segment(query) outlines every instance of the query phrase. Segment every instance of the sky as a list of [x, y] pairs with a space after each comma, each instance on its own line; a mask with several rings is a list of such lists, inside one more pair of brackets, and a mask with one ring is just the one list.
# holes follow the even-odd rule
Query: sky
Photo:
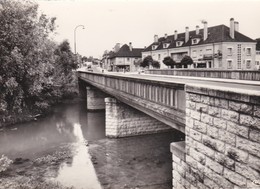
[[96, 58], [101, 58], [105, 50], [112, 50], [116, 43], [127, 44], [131, 41], [134, 48], [142, 48], [149, 45], [153, 42], [154, 36], [156, 33], [159, 37], [163, 37], [166, 33], [170, 35], [174, 34], [174, 29], [180, 33], [184, 32], [187, 25], [190, 31], [195, 29], [196, 25], [203, 29], [202, 19], [208, 22], [208, 27], [224, 24], [229, 27], [229, 20], [232, 18], [239, 22], [239, 31], [244, 34], [253, 39], [260, 38], [260, 0], [166, 0], [36, 0], [39, 5], [39, 11], [51, 17], [57, 17], [56, 23], [57, 27], [56, 33], [53, 37], [55, 41], [60, 42], [66, 39], [70, 42], [71, 47], [74, 53], [74, 31], [77, 25], [84, 25], [85, 29], [79, 26], [76, 30], [76, 48], [78, 53], [84, 56], [92, 56]]

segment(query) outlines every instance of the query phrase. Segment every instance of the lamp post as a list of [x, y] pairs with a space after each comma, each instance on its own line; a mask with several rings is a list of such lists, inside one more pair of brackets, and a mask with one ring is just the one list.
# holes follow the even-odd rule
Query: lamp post
[[74, 30], [74, 47], [75, 55], [77, 53], [76, 48], [76, 32], [77, 28], [82, 27], [82, 29], [85, 29], [84, 25], [77, 25]]

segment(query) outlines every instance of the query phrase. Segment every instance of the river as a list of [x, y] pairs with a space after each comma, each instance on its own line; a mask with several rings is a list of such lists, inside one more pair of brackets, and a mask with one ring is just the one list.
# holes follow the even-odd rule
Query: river
[[105, 137], [105, 111], [91, 112], [87, 112], [83, 101], [76, 100], [56, 106], [52, 114], [34, 121], [21, 124], [16, 124], [9, 128], [0, 131], [0, 156], [4, 155], [13, 161], [6, 171], [0, 173], [0, 188], [18, 188], [26, 184], [32, 188], [36, 186], [42, 188], [62, 188], [71, 187], [79, 189], [120, 188], [162, 188], [166, 189], [171, 188], [171, 154], [169, 150], [170, 142], [183, 140], [183, 135], [177, 131], [173, 132], [116, 139], [110, 139]]

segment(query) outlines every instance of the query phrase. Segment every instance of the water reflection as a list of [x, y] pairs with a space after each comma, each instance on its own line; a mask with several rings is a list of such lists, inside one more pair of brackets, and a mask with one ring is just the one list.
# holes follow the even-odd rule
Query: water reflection
[[[86, 147], [87, 141], [85, 141], [82, 131], [81, 126], [78, 122], [73, 125], [74, 129], [73, 132], [76, 137], [77, 142], [73, 145], [76, 152], [74, 156], [71, 164], [63, 163], [60, 167], [58, 178], [54, 179], [60, 182], [69, 187], [73, 186], [77, 188], [96, 189], [102, 188], [101, 187], [97, 179], [95, 171], [91, 161], [90, 156], [88, 152], [88, 148]], [[78, 176], [81, 175], [83, 176]]]
[[73, 186], [76, 188], [100, 188], [95, 171], [92, 164], [86, 143], [86, 140], [97, 140], [105, 137], [105, 132], [104, 125], [105, 127], [104, 112], [86, 112], [85, 108], [82, 103], [74, 102], [75, 103], [61, 105], [56, 107], [53, 114], [45, 118], [40, 119], [37, 121], [21, 124], [14, 125], [12, 128], [0, 132], [0, 157], [3, 153], [12, 159], [19, 158], [27, 158], [32, 160], [41, 157], [60, 151], [65, 145], [69, 151], [68, 154], [72, 153], [72, 158], [70, 162], [62, 162], [59, 169], [55, 169], [55, 173], [46, 174], [44, 175], [55, 177], [57, 176], [56, 180], [67, 186]]

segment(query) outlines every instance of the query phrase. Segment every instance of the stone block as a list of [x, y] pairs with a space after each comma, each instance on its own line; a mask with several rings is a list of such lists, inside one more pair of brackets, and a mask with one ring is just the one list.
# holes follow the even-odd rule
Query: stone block
[[257, 169], [255, 170], [260, 170], [260, 158], [252, 155], [249, 155], [248, 161], [248, 165], [252, 168]]
[[211, 189], [220, 189], [220, 186], [218, 185], [212, 180], [206, 177], [204, 180], [204, 185], [205, 185]]
[[242, 138], [238, 136], [236, 138], [236, 147], [239, 149], [241, 149], [248, 152], [253, 155], [255, 155], [259, 157], [260, 157], [260, 143], [253, 142], [246, 139]]
[[224, 177], [237, 185], [241, 187], [246, 187], [247, 181], [248, 180], [239, 174], [226, 168], [224, 168]]
[[190, 129], [190, 137], [195, 140], [197, 141], [201, 141], [202, 136], [201, 133], [196, 131], [192, 129]]
[[225, 143], [216, 139], [214, 139], [208, 136], [204, 135], [203, 135], [202, 139], [202, 143], [206, 146], [207, 146], [212, 149], [217, 151], [220, 152], [224, 153], [225, 149]]
[[205, 134], [207, 130], [207, 125], [206, 124], [196, 120], [194, 122], [193, 129], [201, 133], [204, 133]]
[[235, 147], [228, 145], [226, 145], [225, 155], [229, 158], [235, 161], [240, 162], [247, 163], [248, 161], [248, 156], [249, 156], [248, 152], [241, 150], [240, 150]]
[[213, 137], [214, 138], [218, 138], [219, 134], [219, 129], [215, 127], [208, 125], [207, 126], [207, 135]]
[[186, 120], [186, 126], [192, 128], [193, 128], [194, 120], [193, 118], [189, 117], [187, 117]]
[[195, 168], [197, 168], [197, 164], [198, 162], [190, 156], [188, 155], [186, 155], [186, 163], [192, 167]]
[[260, 119], [260, 106], [259, 105], [255, 105], [254, 108], [254, 116], [259, 117]]
[[191, 110], [196, 110], [196, 102], [190, 101], [186, 101], [186, 108], [193, 109]]
[[260, 129], [260, 119], [255, 117], [250, 116], [248, 115], [240, 114], [240, 124], [245, 126], [249, 126], [250, 128], [250, 126], [255, 128]]
[[239, 136], [244, 136], [242, 137], [248, 138], [249, 134], [249, 127], [242, 126], [238, 124], [231, 122], [228, 121], [227, 124], [227, 131], [228, 131]]
[[250, 128], [249, 135], [249, 139], [256, 142], [260, 143], [260, 131], [252, 128], [251, 130]]
[[246, 178], [252, 181], [259, 179], [260, 179], [260, 173], [253, 169], [247, 165], [242, 163], [236, 162], [235, 165], [235, 171]]
[[225, 155], [217, 152], [215, 152], [215, 161], [227, 168], [234, 171], [235, 169], [235, 161], [231, 159]]
[[221, 118], [213, 118], [213, 125], [217, 127], [218, 128], [222, 129], [226, 129], [227, 121]]
[[209, 106], [210, 102], [210, 97], [209, 96], [201, 95], [201, 102], [205, 104], [208, 104]]
[[208, 157], [206, 157], [206, 166], [213, 170], [215, 172], [221, 175], [223, 173], [223, 169], [224, 169], [223, 165], [220, 164]]
[[234, 146], [236, 145], [236, 140], [235, 136], [236, 138], [235, 134], [233, 134], [225, 130], [221, 130], [220, 128], [219, 133], [219, 138], [220, 140], [225, 142], [226, 143], [231, 145]]
[[253, 110], [253, 106], [249, 104], [238, 102], [233, 101], [229, 101], [229, 109], [237, 112], [243, 112], [245, 114], [252, 114]]
[[203, 164], [205, 164], [205, 155], [197, 151], [193, 148], [190, 148], [190, 153], [189, 154], [192, 158], [196, 160], [200, 163]]
[[228, 109], [228, 100], [219, 98], [215, 98], [215, 106], [221, 108]]
[[201, 113], [193, 110], [190, 110], [190, 117], [197, 120], [200, 120]]
[[209, 106], [208, 109], [208, 114], [216, 117], [220, 117], [221, 115], [221, 107], [219, 107]]
[[212, 150], [214, 149], [208, 147], [201, 143], [197, 143], [195, 147], [194, 148], [198, 151], [204, 154], [209, 157], [214, 157], [215, 151], [216, 150]]
[[234, 111], [223, 109], [221, 109], [221, 117], [229, 121], [232, 121], [238, 123], [239, 115], [239, 113]]
[[206, 104], [200, 103], [196, 103], [196, 109], [198, 112], [202, 112], [207, 113], [208, 111], [208, 105]]
[[202, 113], [201, 116], [201, 122], [205, 123], [209, 125], [213, 125], [213, 117], [207, 114]]
[[197, 94], [189, 93], [189, 100], [190, 100], [194, 102], [201, 102], [201, 95]]

